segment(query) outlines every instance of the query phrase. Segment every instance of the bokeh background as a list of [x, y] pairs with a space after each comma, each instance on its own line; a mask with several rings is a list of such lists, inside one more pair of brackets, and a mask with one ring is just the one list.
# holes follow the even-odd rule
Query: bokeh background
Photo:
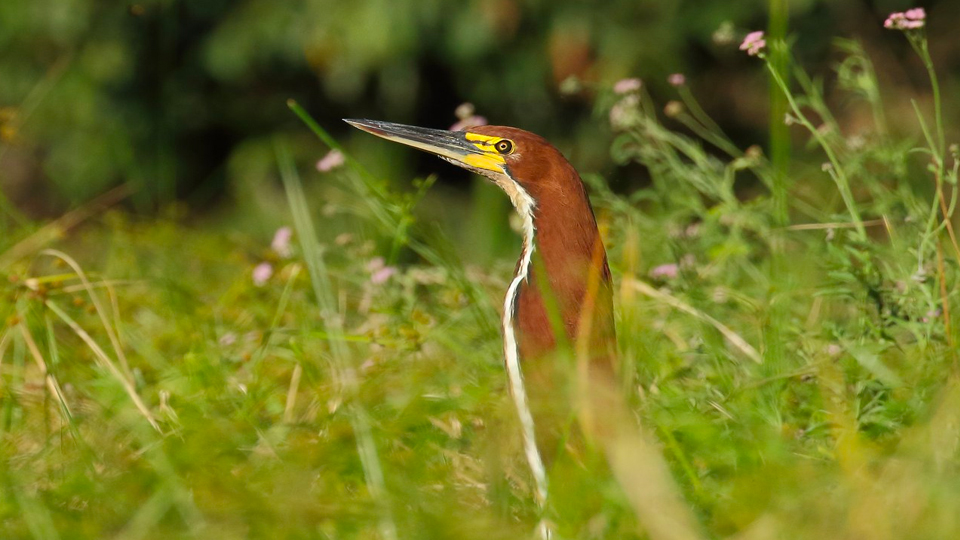
[[[439, 172], [439, 183], [422, 206], [427, 219], [438, 220], [460, 243], [464, 253], [479, 260], [511, 252], [513, 242], [505, 225], [509, 203], [477, 179], [433, 158], [350, 131], [341, 117], [373, 118], [433, 127], [450, 127], [458, 104], [470, 101], [491, 123], [513, 125], [542, 134], [561, 148], [583, 173], [602, 173], [617, 191], [628, 192], [644, 186], [646, 172], [638, 165], [620, 166], [610, 158], [611, 131], [606, 117], [594, 112], [596, 90], [624, 77], [640, 77], [655, 100], [667, 101], [675, 90], [666, 83], [667, 75], [681, 71], [705, 108], [740, 146], [769, 145], [771, 119], [768, 80], [759, 63], [736, 50], [745, 31], [779, 25], [794, 39], [794, 53], [810, 72], [828, 76], [838, 58], [832, 41], [837, 37], [858, 39], [875, 62], [888, 105], [906, 114], [890, 114], [894, 124], [902, 119], [915, 131], [909, 99], [929, 100], [923, 69], [905, 42], [881, 27], [886, 13], [911, 6], [901, 1], [799, 0], [784, 2], [704, 0], [521, 1], [517, 0], [295, 0], [98, 2], [91, 0], [10, 0], [0, 3], [0, 195], [7, 218], [0, 226], [57, 215], [123, 183], [135, 191], [126, 203], [138, 212], [156, 213], [174, 202], [189, 216], [222, 226], [266, 233], [282, 223], [286, 208], [276, 171], [273, 141], [278, 135], [292, 144], [304, 171], [327, 151], [285, 105], [293, 97], [376, 174], [405, 189], [412, 177]], [[957, 0], [925, 1], [932, 54], [947, 95], [954, 95], [960, 66], [960, 40], [955, 39], [960, 13]], [[866, 118], [838, 103], [841, 120], [853, 133]], [[576, 91], [562, 92], [562, 83], [573, 77], [581, 83]], [[323, 178], [313, 171], [307, 184], [323, 184]]]
[[[960, 304], [955, 209], [960, 132], [960, 0], [339, 0], [0, 0], [0, 538], [523, 538], [546, 516], [564, 538], [874, 539], [960, 537]], [[614, 478], [604, 464], [561, 460], [552, 470], [548, 514], [535, 505], [503, 374], [499, 311], [519, 250], [507, 198], [489, 183], [426, 154], [351, 129], [341, 118], [371, 118], [438, 128], [453, 126], [463, 102], [493, 123], [531, 129], [555, 143], [581, 172], [593, 198], [614, 277], [622, 377], [640, 425], [651, 430], [660, 448]], [[683, 501], [668, 512], [670, 497], [634, 504], [629, 493], [652, 493], [650, 467], [670, 472]], [[926, 9], [926, 28], [906, 33], [882, 28], [887, 15], [919, 5]], [[656, 536], [649, 524], [691, 514], [705, 534]], [[785, 93], [772, 87], [767, 73], [784, 73], [805, 125], [785, 125]], [[910, 43], [929, 45], [945, 108], [937, 118], [930, 78]], [[678, 98], [691, 113], [699, 102], [732, 142], [687, 116], [665, 114]], [[764, 28], [770, 37], [766, 60], [737, 50], [746, 33]], [[317, 136], [288, 106], [298, 102], [333, 139]], [[327, 172], [329, 145], [341, 145], [353, 161]], [[616, 94], [616, 82], [637, 78], [642, 89]], [[923, 137], [922, 124], [944, 127], [945, 137]], [[629, 118], [612, 128], [611, 112], [619, 106]], [[682, 89], [667, 82], [675, 72], [686, 75]]]

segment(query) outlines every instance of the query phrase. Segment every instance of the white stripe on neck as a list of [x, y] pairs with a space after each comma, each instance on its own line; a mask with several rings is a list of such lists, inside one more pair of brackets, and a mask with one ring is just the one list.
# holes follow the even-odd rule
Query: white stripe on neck
[[535, 230], [533, 221], [534, 201], [527, 192], [512, 179], [508, 179], [510, 186], [501, 185], [510, 197], [523, 222], [523, 248], [517, 272], [508, 289], [505, 297], [503, 319], [505, 363], [511, 393], [521, 425], [525, 455], [532, 472], [536, 487], [537, 502], [542, 508], [547, 498], [547, 480], [545, 467], [536, 442], [533, 416], [529, 406], [519, 359], [519, 347], [514, 326], [514, 313], [521, 283], [528, 278], [531, 260], [534, 249]]

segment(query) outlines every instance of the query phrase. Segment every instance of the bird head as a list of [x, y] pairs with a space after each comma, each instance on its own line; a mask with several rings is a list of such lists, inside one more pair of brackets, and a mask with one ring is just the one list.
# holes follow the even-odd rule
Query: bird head
[[[547, 186], [551, 179], [574, 175], [579, 189], [579, 178], [562, 154], [540, 136], [520, 129], [503, 126], [479, 126], [460, 131], [439, 130], [380, 121], [346, 119], [346, 123], [377, 136], [431, 153], [449, 162], [490, 179], [506, 192], [517, 209], [531, 211], [537, 198], [536, 194], [545, 188], [563, 186]], [[557, 167], [567, 169], [558, 172]]]

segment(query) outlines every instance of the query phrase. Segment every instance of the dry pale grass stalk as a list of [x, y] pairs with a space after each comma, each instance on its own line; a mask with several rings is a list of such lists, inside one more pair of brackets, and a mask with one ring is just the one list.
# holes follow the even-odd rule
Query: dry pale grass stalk
[[715, 328], [734, 346], [750, 359], [759, 364], [763, 362], [762, 357], [756, 349], [737, 333], [713, 317], [693, 307], [679, 299], [667, 293], [661, 291], [640, 280], [624, 280], [624, 283], [649, 297], [660, 301], [678, 310], [693, 316], [709, 324]]
[[[66, 263], [75, 273], [80, 280], [86, 290], [116, 353], [118, 359], [123, 370], [123, 374], [128, 381], [132, 381], [133, 377], [126, 357], [119, 339], [118, 333], [114, 328], [107, 316], [106, 312], [99, 298], [85, 273], [80, 266], [72, 257], [58, 250], [51, 249], [41, 250], [41, 254], [57, 258]], [[112, 289], [108, 289], [112, 297]], [[119, 322], [118, 316], [116, 321]]]
[[66, 285], [49, 292], [53, 294], [57, 292], [66, 293], [74, 293], [88, 290], [88, 286], [95, 289], [100, 288], [110, 289], [115, 291], [115, 287], [120, 286], [139, 284], [144, 283], [144, 281], [138, 280], [109, 280], [105, 279], [100, 281], [91, 282], [88, 284], [82, 284]]
[[0, 338], [0, 371], [2, 371], [3, 361], [5, 357], [6, 350], [11, 340], [10, 336], [11, 332], [7, 331]]
[[49, 299], [45, 301], [45, 305], [71, 328], [77, 336], [83, 340], [94, 353], [95, 357], [122, 386], [139, 411], [156, 431], [161, 432], [160, 428], [153, 415], [137, 393], [132, 383], [126, 378], [113, 361], [88, 333], [61, 308], [55, 303]]
[[57, 380], [53, 374], [48, 371], [46, 363], [35, 341], [24, 323], [22, 321], [18, 326], [29, 351], [34, 360], [49, 391], [57, 400], [65, 417], [64, 420], [68, 423], [72, 418], [72, 412], [66, 400], [63, 392]]
[[[794, 231], [813, 230], [844, 229], [847, 228], [857, 228], [857, 223], [841, 222], [834, 222], [832, 223], [808, 223], [796, 224], [785, 227], [786, 230]], [[886, 224], [884, 219], [875, 219], [862, 222], [863, 227], [872, 227]]]
[[293, 415], [296, 404], [299, 385], [302, 374], [302, 367], [298, 362], [294, 368], [292, 373], [287, 395], [285, 409], [283, 419], [284, 423], [291, 423], [293, 420]]

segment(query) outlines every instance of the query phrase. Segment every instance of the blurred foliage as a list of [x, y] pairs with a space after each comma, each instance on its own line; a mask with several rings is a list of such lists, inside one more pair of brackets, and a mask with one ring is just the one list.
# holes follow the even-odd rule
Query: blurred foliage
[[[454, 106], [469, 99], [491, 120], [536, 130], [556, 141], [585, 175], [604, 233], [614, 277], [623, 378], [638, 420], [655, 434], [670, 471], [707, 538], [955, 538], [960, 530], [957, 240], [953, 229], [957, 202], [956, 40], [950, 39], [958, 14], [949, 1], [931, 4], [919, 62], [902, 35], [879, 28], [886, 11], [906, 7], [895, 2], [797, 2], [790, 5], [789, 46], [770, 39], [784, 65], [736, 53], [736, 38], [765, 22], [760, 2], [513, 2], [363, 1], [110, 3], [14, 0], [0, 3], [0, 228], [0, 536], [7, 538], [393, 538], [514, 538], [530, 536], [539, 519], [501, 371], [497, 310], [515, 261], [496, 257], [486, 265], [462, 238], [489, 236], [504, 200], [479, 187], [468, 193], [415, 173], [452, 171], [431, 157], [342, 131], [340, 116], [369, 116], [432, 126], [452, 124]], [[645, 477], [613, 477], [597, 455], [555, 464], [548, 516], [563, 538], [646, 538], [644, 524], [621, 486], [646, 486]], [[286, 108], [294, 96], [347, 143], [346, 166], [318, 173], [314, 164], [326, 150]], [[792, 151], [782, 173], [765, 145], [770, 90], [787, 101]], [[924, 65], [936, 65], [945, 100], [937, 116]], [[617, 93], [610, 83], [625, 76], [643, 77], [641, 88]], [[268, 234], [283, 224], [295, 228], [292, 245]], [[686, 71], [687, 83], [671, 87], [664, 76]], [[53, 221], [34, 218], [82, 202]]]
[[[743, 65], [730, 36], [717, 28], [753, 29], [764, 24], [764, 2], [619, 0], [609, 2], [500, 0], [455, 2], [437, 0], [287, 1], [262, 0], [185, 2], [170, 0], [125, 3], [78, 0], [10, 0], [0, 5], [0, 106], [4, 112], [0, 184], [7, 197], [32, 213], [56, 212], [124, 181], [138, 185], [137, 204], [144, 209], [185, 197], [199, 210], [236, 189], [244, 175], [230, 164], [259, 159], [249, 155], [256, 142], [269, 135], [300, 129], [283, 104], [294, 97], [339, 134], [345, 132], [340, 117], [373, 117], [437, 127], [452, 124], [454, 106], [468, 100], [495, 123], [518, 125], [553, 139], [583, 168], [609, 173], [635, 187], [639, 181], [636, 169], [620, 175], [606, 164], [609, 129], [589, 116], [592, 84], [640, 74], [657, 94], [666, 90], [665, 75], [681, 70], [710, 90], [704, 104], [738, 135], [754, 139], [765, 123], [762, 96], [755, 77], [728, 79], [732, 66]], [[846, 20], [846, 32], [863, 32], [870, 43], [883, 12], [853, 1], [837, 3], [810, 0], [790, 3], [792, 26], [804, 32], [803, 51], [823, 62], [834, 20]], [[376, 172], [404, 179], [423, 159], [398, 150], [380, 151]], [[572, 75], [589, 84], [583, 93], [563, 97], [557, 86]], [[942, 49], [941, 56], [956, 55], [954, 49]]]

